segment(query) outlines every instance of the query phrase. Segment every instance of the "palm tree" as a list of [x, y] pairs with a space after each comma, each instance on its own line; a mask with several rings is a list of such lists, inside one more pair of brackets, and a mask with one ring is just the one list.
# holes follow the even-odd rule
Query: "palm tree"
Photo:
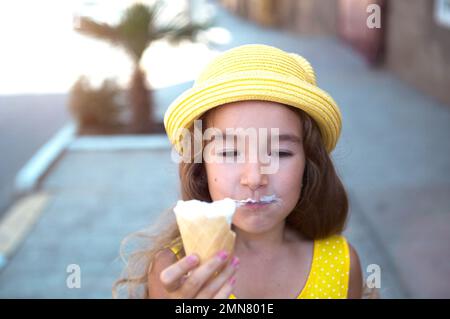
[[117, 25], [111, 25], [95, 21], [87, 17], [79, 17], [75, 29], [79, 32], [86, 35], [107, 41], [117, 46], [123, 47], [133, 61], [134, 69], [130, 83], [129, 94], [129, 100], [132, 110], [132, 133], [146, 133], [151, 132], [157, 129], [157, 124], [154, 118], [153, 109], [153, 99], [151, 94], [151, 90], [147, 88], [145, 72], [140, 66], [140, 62], [143, 54], [146, 49], [153, 41], [165, 38], [171, 43], [176, 44], [185, 39], [195, 40], [194, 39], [198, 31], [207, 29], [212, 25], [211, 21], [200, 23], [193, 23], [186, 12], [181, 12], [175, 16], [170, 22], [166, 23], [162, 26], [157, 25], [158, 18], [162, 12], [164, 7], [164, 1], [159, 0], [150, 5], [146, 5], [138, 3], [133, 5], [126, 9]]

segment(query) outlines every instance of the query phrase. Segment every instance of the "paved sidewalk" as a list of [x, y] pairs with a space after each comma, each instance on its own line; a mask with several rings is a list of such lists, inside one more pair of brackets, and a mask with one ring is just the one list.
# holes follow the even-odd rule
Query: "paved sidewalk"
[[[122, 265], [118, 258], [118, 250], [120, 242], [127, 234], [145, 227], [150, 224], [157, 214], [172, 204], [177, 197], [177, 176], [176, 168], [168, 159], [170, 153], [169, 148], [153, 151], [100, 152], [80, 151], [69, 152], [59, 161], [50, 175], [43, 183], [42, 188], [51, 198], [39, 221], [10, 263], [0, 274], [0, 297], [34, 297], [45, 298], [49, 297], [76, 298], [111, 298], [111, 285], [120, 273]], [[78, 264], [81, 269], [81, 289], [68, 289], [66, 285], [67, 266], [71, 264]]]
[[[342, 137], [333, 155], [338, 172], [347, 188], [351, 203], [351, 217], [346, 234], [359, 253], [365, 270], [368, 264], [381, 265], [381, 296], [387, 298], [410, 297], [450, 297], [450, 251], [447, 246], [450, 242], [450, 145], [447, 140], [450, 135], [450, 107], [441, 104], [407, 86], [393, 75], [383, 70], [372, 70], [349, 48], [332, 38], [302, 38], [272, 30], [265, 30], [219, 10], [218, 24], [231, 32], [232, 42], [219, 49], [223, 50], [245, 43], [264, 43], [302, 54], [311, 61], [317, 72], [318, 84], [329, 92], [341, 107], [344, 119]], [[178, 169], [170, 160], [168, 143], [166, 148], [119, 151], [86, 151], [73, 149], [66, 152], [54, 166], [40, 187], [40, 191], [51, 196], [35, 226], [0, 275], [0, 297], [15, 297], [110, 298], [112, 284], [122, 267], [117, 259], [120, 240], [128, 233], [139, 229], [151, 223], [157, 214], [174, 203], [178, 196]], [[66, 266], [77, 263], [82, 268], [81, 289], [68, 289], [66, 285]], [[156, 95], [161, 115], [173, 96], [177, 95], [185, 85], [180, 85], [171, 90], [158, 91]]]

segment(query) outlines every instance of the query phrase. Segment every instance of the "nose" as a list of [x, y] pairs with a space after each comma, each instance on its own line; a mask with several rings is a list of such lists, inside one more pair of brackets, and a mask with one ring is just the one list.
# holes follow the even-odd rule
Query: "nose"
[[254, 191], [261, 187], [266, 186], [268, 182], [268, 178], [266, 174], [262, 174], [261, 171], [261, 164], [259, 163], [245, 163], [243, 171], [241, 177], [241, 185], [249, 187], [252, 191]]

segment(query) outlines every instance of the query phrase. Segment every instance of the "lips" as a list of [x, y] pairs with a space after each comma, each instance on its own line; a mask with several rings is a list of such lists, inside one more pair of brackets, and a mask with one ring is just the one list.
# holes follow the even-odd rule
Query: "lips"
[[243, 204], [242, 208], [248, 211], [260, 211], [264, 210], [272, 205], [273, 202], [261, 203], [263, 202], [249, 203], [251, 202], [244, 204]]
[[247, 206], [254, 206], [256, 207], [261, 206], [261, 207], [267, 204], [273, 203], [274, 202], [278, 200], [276, 196], [277, 195], [271, 195], [269, 196], [265, 195], [267, 196], [263, 196], [258, 200], [257, 200], [250, 198], [244, 200], [240, 200], [236, 201], [239, 207], [244, 205]]
[[281, 200], [280, 198], [279, 198], [275, 195], [266, 195], [264, 196], [263, 196], [258, 199], [249, 198], [244, 200], [236, 200], [237, 207], [241, 207], [247, 211], [250, 212], [260, 212], [271, 207], [271, 205]]

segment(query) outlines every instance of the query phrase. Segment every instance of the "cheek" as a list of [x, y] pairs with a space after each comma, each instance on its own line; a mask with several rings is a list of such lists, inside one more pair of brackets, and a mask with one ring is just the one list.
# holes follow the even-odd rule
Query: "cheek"
[[301, 186], [304, 170], [304, 165], [298, 166], [300, 165], [294, 165], [291, 167], [287, 166], [285, 167], [281, 170], [282, 178], [287, 188], [293, 188], [297, 189]]
[[205, 164], [206, 171], [209, 191], [212, 199], [215, 200], [221, 199], [225, 197], [229, 197], [232, 192], [234, 188], [235, 182], [235, 177], [232, 170], [228, 167], [226, 165], [213, 163]]
[[280, 193], [286, 200], [295, 205], [300, 198], [301, 189], [301, 185], [303, 177], [304, 171], [304, 161], [299, 160], [297, 161], [293, 161], [285, 165], [280, 165], [280, 169], [277, 175], [276, 181], [277, 185], [276, 186], [280, 192]]

